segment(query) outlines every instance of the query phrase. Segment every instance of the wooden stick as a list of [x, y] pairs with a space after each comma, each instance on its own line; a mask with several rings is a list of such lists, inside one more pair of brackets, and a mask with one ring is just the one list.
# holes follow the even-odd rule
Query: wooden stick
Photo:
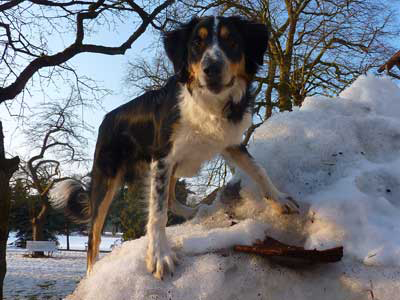
[[337, 247], [325, 250], [307, 250], [302, 247], [287, 245], [276, 240], [270, 237], [266, 237], [266, 238], [262, 243], [258, 242], [251, 246], [238, 245], [234, 246], [234, 250], [240, 252], [252, 253], [259, 254], [263, 256], [272, 257], [282, 257], [293, 258], [307, 261], [311, 263], [328, 263], [337, 262], [341, 260], [343, 256], [343, 247]]

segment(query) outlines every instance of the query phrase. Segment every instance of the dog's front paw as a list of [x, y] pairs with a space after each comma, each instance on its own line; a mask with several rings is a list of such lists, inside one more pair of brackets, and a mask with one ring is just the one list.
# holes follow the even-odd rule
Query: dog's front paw
[[280, 203], [282, 208], [282, 212], [285, 214], [297, 214], [301, 211], [299, 211], [300, 206], [297, 202], [296, 200], [295, 200], [290, 196], [284, 193], [281, 193], [277, 198], [278, 202]]
[[170, 272], [172, 276], [175, 269], [175, 265], [178, 261], [176, 254], [165, 242], [163, 245], [149, 245], [147, 252], [146, 261], [146, 265], [149, 272], [153, 273], [154, 277], [158, 279], [162, 280], [167, 273]]

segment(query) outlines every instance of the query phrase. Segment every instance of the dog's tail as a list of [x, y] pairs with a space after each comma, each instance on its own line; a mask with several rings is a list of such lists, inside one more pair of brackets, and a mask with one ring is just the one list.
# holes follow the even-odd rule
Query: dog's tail
[[62, 209], [67, 216], [75, 223], [88, 223], [91, 218], [91, 212], [89, 198], [89, 191], [85, 190], [81, 184], [77, 181], [72, 179], [68, 179], [60, 182], [55, 185], [50, 191], [50, 202], [52, 207], [56, 209]]

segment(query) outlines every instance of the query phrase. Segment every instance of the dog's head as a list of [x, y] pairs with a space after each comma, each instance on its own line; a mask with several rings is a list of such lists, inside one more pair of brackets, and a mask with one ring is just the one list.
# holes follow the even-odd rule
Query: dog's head
[[174, 65], [174, 69], [180, 80], [190, 86], [208, 90], [215, 95], [231, 87], [238, 81], [249, 83], [257, 71], [258, 67], [263, 64], [263, 57], [267, 47], [268, 33], [265, 25], [246, 20], [239, 17], [204, 17], [195, 18], [173, 31], [167, 32], [164, 37], [164, 44], [167, 55]]

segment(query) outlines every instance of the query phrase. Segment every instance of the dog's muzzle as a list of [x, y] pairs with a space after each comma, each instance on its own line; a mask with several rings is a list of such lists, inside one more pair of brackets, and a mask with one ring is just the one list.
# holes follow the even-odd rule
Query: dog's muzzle
[[223, 61], [219, 59], [215, 59], [208, 57], [203, 60], [201, 67], [205, 76], [205, 80], [207, 88], [211, 91], [215, 93], [217, 93], [221, 92], [221, 91], [224, 86], [222, 82], [222, 74], [224, 66], [224, 62]]
[[210, 80], [220, 78], [222, 73], [223, 65], [223, 64], [222, 60], [215, 60], [210, 58], [206, 58], [203, 62], [202, 64], [202, 68], [204, 73]]

